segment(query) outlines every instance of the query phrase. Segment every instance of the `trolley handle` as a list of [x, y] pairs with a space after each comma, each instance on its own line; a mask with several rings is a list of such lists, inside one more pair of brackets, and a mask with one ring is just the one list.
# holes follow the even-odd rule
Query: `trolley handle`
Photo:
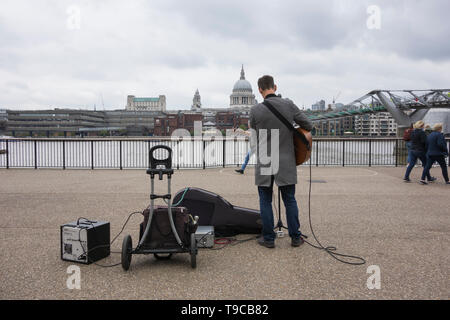
[[[150, 154], [150, 167], [147, 171], [147, 174], [150, 174], [153, 180], [155, 174], [159, 174], [159, 180], [162, 180], [164, 174], [168, 174], [169, 179], [173, 173], [172, 164], [172, 150], [170, 147], [163, 145], [156, 145], [151, 148], [149, 152]], [[160, 149], [165, 149], [168, 153], [167, 159], [159, 159], [155, 158], [154, 153]], [[165, 168], [156, 168], [159, 166], [163, 166]]]

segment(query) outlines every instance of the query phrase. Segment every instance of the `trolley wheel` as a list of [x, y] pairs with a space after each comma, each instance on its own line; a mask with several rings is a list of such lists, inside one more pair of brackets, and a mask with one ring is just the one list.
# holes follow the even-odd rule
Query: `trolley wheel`
[[174, 254], [170, 253], [166, 255], [162, 255], [155, 253], [154, 252], [154, 257], [158, 260], [169, 260], [172, 256]]
[[191, 255], [191, 267], [195, 269], [197, 264], [196, 262], [197, 248], [197, 243], [195, 237], [195, 233], [192, 233], [191, 236], [190, 257]]
[[126, 272], [129, 268], [131, 263], [132, 255], [132, 239], [130, 235], [126, 235], [123, 240], [122, 247], [122, 249], [121, 260], [122, 267]]

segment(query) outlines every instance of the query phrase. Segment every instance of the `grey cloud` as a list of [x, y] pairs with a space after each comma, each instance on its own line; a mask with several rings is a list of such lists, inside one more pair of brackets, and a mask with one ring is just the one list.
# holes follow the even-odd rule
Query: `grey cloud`
[[[445, 87], [449, 82], [450, 42], [446, 41], [450, 25], [445, 15], [450, 11], [450, 3], [445, 0], [423, 1], [416, 0], [398, 1], [377, 0], [293, 1], [177, 1], [173, 0], [143, 1], [98, 0], [94, 1], [41, 1], [5, 0], [0, 13], [0, 99], [0, 105], [18, 105], [25, 101], [35, 105], [53, 105], [57, 103], [68, 105], [99, 105], [98, 96], [102, 91], [108, 106], [123, 107], [127, 93], [146, 94], [167, 94], [168, 106], [189, 108], [195, 88], [199, 87], [204, 106], [227, 106], [233, 83], [238, 79], [241, 62], [245, 65], [247, 76], [256, 94], [256, 80], [262, 73], [274, 74], [292, 98], [308, 104], [328, 95], [330, 91], [343, 91], [342, 100], [351, 100], [378, 86]], [[73, 3], [81, 7], [81, 30], [68, 30], [66, 26], [66, 8]], [[370, 30], [366, 28], [367, 6], [372, 4], [379, 5], [382, 15], [381, 30]], [[21, 88], [20, 95], [14, 94], [20, 89], [11, 87], [13, 83], [26, 83], [29, 88]]]
[[[388, 1], [384, 0], [374, 1], [348, 1], [344, 0], [324, 1], [279, 1], [275, 2], [245, 1], [210, 2], [205, 0], [188, 2], [168, 1], [159, 7], [164, 10], [178, 12], [191, 27], [204, 34], [227, 39], [238, 39], [244, 42], [259, 46], [263, 43], [278, 44], [286, 44], [296, 49], [306, 50], [331, 49], [337, 46], [356, 47], [363, 41], [371, 50], [396, 53], [412, 59], [435, 59], [446, 60], [450, 58], [450, 42], [446, 40], [450, 26], [448, 19], [450, 8], [450, 2], [446, 0], [422, 1], [418, 0]], [[377, 5], [381, 11], [382, 30], [369, 30], [366, 25], [368, 17], [367, 9], [369, 5]]]

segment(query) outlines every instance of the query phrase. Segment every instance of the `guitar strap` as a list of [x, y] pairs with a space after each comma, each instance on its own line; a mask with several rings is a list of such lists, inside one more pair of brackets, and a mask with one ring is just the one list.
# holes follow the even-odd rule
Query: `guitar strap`
[[295, 129], [293, 125], [268, 101], [264, 100], [262, 103], [292, 132], [306, 145], [308, 151], [311, 150], [311, 147], [308, 140], [306, 138], [302, 133]]

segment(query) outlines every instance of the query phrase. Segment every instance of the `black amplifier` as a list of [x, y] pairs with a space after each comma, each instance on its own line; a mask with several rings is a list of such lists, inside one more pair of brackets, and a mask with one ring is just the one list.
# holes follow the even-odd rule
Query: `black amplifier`
[[87, 264], [100, 260], [110, 255], [110, 223], [101, 221], [92, 221], [84, 219], [80, 219], [76, 222], [69, 223], [61, 226], [61, 259], [64, 260]]

